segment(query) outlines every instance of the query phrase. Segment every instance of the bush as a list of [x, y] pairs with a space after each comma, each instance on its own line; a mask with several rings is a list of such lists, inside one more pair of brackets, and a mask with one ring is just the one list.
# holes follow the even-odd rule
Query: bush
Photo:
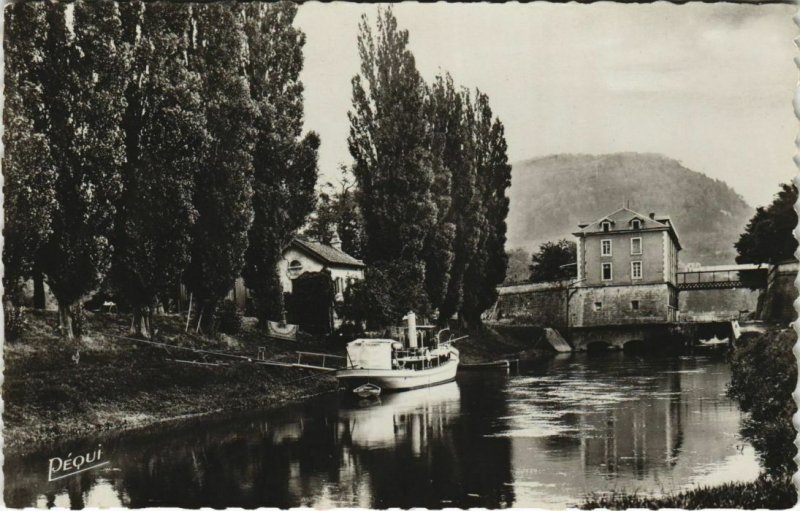
[[216, 331], [230, 335], [238, 334], [241, 330], [243, 321], [243, 315], [234, 302], [230, 300], [226, 300], [216, 309]]
[[796, 433], [792, 424], [792, 416], [796, 410], [792, 395], [797, 379], [796, 359], [791, 352], [796, 339], [794, 330], [789, 329], [779, 332], [771, 332], [764, 334], [746, 334], [741, 338], [731, 361], [732, 377], [728, 392], [731, 397], [737, 400], [742, 410], [748, 414], [743, 423], [742, 434], [757, 450], [767, 474], [774, 477], [789, 476], [797, 470], [793, 458], [796, 451], [794, 440]]
[[14, 340], [18, 338], [27, 324], [27, 319], [23, 308], [15, 305], [6, 304], [4, 312], [5, 322], [5, 336], [7, 340]]
[[332, 332], [332, 311], [334, 300], [334, 289], [330, 271], [324, 270], [319, 272], [305, 272], [295, 279], [292, 284], [292, 292], [286, 301], [289, 322], [299, 325], [300, 329], [308, 333], [319, 336], [325, 336]]
[[356, 324], [366, 324], [367, 330], [373, 330], [396, 324], [408, 311], [413, 310], [419, 318], [428, 315], [431, 309], [423, 283], [423, 269], [403, 260], [371, 266], [365, 270], [365, 280], [355, 282], [347, 288], [342, 309], [343, 316], [349, 321]]

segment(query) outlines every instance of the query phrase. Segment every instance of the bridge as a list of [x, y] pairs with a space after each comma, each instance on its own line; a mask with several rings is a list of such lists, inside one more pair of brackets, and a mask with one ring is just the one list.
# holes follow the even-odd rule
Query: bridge
[[743, 287], [756, 288], [766, 288], [768, 268], [757, 264], [741, 264], [739, 265], [709, 266], [700, 266], [677, 273], [677, 287], [679, 291], [715, 289], [730, 289]]

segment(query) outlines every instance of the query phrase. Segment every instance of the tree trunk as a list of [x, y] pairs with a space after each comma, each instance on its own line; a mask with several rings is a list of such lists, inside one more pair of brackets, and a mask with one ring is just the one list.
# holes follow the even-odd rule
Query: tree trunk
[[68, 340], [74, 340], [74, 334], [72, 326], [72, 313], [70, 304], [64, 304], [59, 302], [58, 306], [59, 318], [59, 327], [60, 335]]
[[135, 336], [142, 337], [148, 337], [148, 327], [144, 319], [143, 315], [142, 306], [133, 306], [133, 318], [132, 325], [130, 333]]
[[46, 306], [46, 299], [44, 285], [44, 278], [42, 272], [36, 269], [33, 274], [33, 307], [36, 309], [43, 310]]

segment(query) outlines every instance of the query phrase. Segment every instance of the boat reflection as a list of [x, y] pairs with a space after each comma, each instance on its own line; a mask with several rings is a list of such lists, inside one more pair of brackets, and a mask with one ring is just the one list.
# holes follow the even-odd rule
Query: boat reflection
[[450, 422], [457, 419], [460, 411], [460, 389], [455, 381], [446, 384], [403, 392], [399, 392], [381, 395], [380, 400], [369, 406], [353, 406], [346, 403], [339, 409], [337, 435], [343, 445], [366, 448], [388, 448], [409, 442], [415, 455], [419, 455], [426, 446], [429, 438], [443, 436]]

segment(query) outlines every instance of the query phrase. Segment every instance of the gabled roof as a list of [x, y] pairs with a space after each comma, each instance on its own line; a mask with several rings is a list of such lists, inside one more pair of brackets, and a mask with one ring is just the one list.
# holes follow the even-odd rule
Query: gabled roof
[[581, 230], [572, 234], [579, 236], [605, 232], [602, 227], [603, 222], [610, 222], [614, 227], [610, 232], [615, 232], [632, 230], [631, 224], [632, 220], [637, 219], [641, 220], [641, 226], [640, 231], [655, 230], [667, 230], [673, 238], [678, 247], [681, 248], [676, 229], [669, 216], [652, 216], [644, 215], [624, 207], [623, 207], [606, 216], [602, 217], [594, 222], [580, 223], [577, 225]]
[[299, 238], [294, 238], [286, 248], [293, 247], [331, 266], [343, 266], [361, 268], [366, 266], [363, 262], [336, 248], [319, 242], [307, 240]]

